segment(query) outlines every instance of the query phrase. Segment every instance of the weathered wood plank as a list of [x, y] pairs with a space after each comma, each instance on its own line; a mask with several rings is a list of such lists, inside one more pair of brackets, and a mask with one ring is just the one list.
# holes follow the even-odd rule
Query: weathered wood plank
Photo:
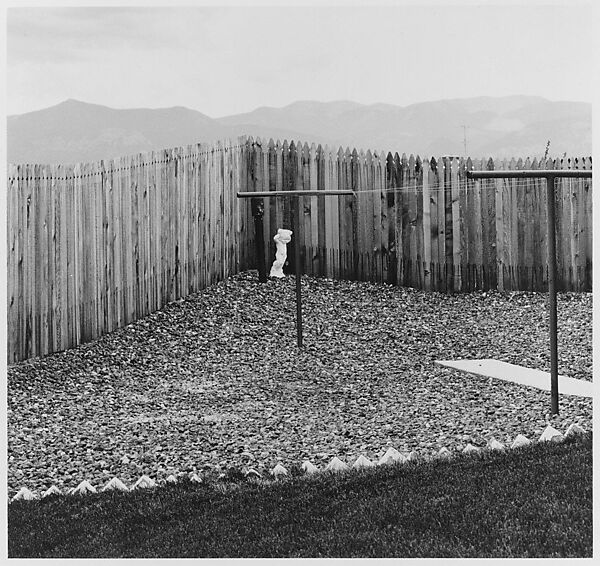
[[[351, 280], [359, 280], [359, 260], [360, 258], [358, 246], [358, 213], [356, 199], [352, 196], [339, 197], [346, 201], [346, 216], [352, 229], [348, 233], [349, 237], [348, 254], [350, 273]], [[355, 147], [349, 157], [351, 168], [351, 189], [355, 192], [359, 189], [360, 183], [360, 166], [358, 154]]]
[[393, 226], [394, 231], [393, 238], [390, 236], [394, 243], [393, 248], [394, 283], [400, 286], [404, 285], [403, 274], [403, 242], [402, 238], [403, 222], [402, 213], [404, 204], [403, 191], [402, 167], [400, 155], [396, 152], [393, 157], [393, 167], [392, 171], [393, 177], [391, 186], [394, 190], [390, 193], [392, 196], [392, 201], [393, 217], [394, 221]]
[[[337, 173], [337, 183], [339, 188], [347, 189], [351, 188], [350, 173], [350, 165], [347, 160], [341, 147], [337, 157], [338, 164]], [[341, 278], [347, 277], [346, 262], [347, 256], [344, 242], [346, 237], [346, 233], [342, 223], [338, 222], [338, 227], [339, 249], [338, 255], [339, 273], [338, 277]], [[345, 199], [338, 199], [338, 216], [340, 220], [344, 221], [344, 213], [346, 205]]]
[[[263, 217], [263, 245], [266, 271], [268, 276], [270, 268], [271, 238], [272, 238], [271, 218], [270, 211], [272, 207], [271, 199], [263, 199], [263, 206], [264, 210]], [[274, 148], [272, 147], [273, 139], [260, 148], [260, 182], [257, 190], [264, 191], [270, 190], [271, 180], [270, 153]], [[235, 196], [235, 188], [230, 185], [229, 178], [229, 164], [226, 169], [227, 173], [226, 177], [227, 181], [224, 191], [227, 198], [231, 198], [231, 196]], [[226, 241], [229, 242], [230, 238], [226, 236]], [[231, 218], [231, 211], [229, 215]]]
[[94, 295], [93, 300], [94, 308], [91, 314], [92, 322], [91, 326], [92, 330], [92, 340], [105, 333], [105, 320], [103, 291], [105, 290], [106, 244], [104, 238], [102, 222], [102, 195], [101, 178], [99, 168], [99, 163], [93, 163], [91, 167], [90, 176], [90, 193], [89, 197], [91, 202], [95, 237], [93, 238], [92, 249], [93, 264], [92, 264], [94, 287]]
[[[303, 273], [314, 275], [313, 269], [314, 257], [312, 257], [312, 227], [313, 223], [312, 218], [313, 213], [312, 206], [312, 199], [317, 197], [301, 197], [297, 199], [300, 213], [300, 221], [302, 225], [301, 254], [303, 265]], [[311, 187], [311, 173], [310, 150], [307, 143], [302, 144], [298, 144], [298, 179], [297, 181], [299, 189], [308, 191], [317, 187]]]
[[7, 359], [9, 364], [22, 359], [23, 351], [22, 322], [24, 318], [23, 301], [23, 253], [24, 249], [23, 234], [23, 210], [22, 187], [25, 183], [20, 179], [21, 171], [20, 165], [7, 164], [7, 233], [8, 237], [7, 250], [8, 259], [7, 288]]
[[25, 240], [24, 281], [25, 330], [24, 334], [25, 353], [26, 357], [31, 357], [36, 355], [33, 342], [33, 331], [34, 293], [35, 275], [34, 271], [35, 265], [35, 238], [34, 234], [36, 205], [31, 204], [37, 202], [37, 195], [34, 187], [33, 174], [33, 166], [25, 165], [22, 170], [24, 181], [24, 193], [23, 195], [26, 208], [25, 225], [26, 236]]
[[423, 272], [423, 289], [427, 291], [432, 291], [431, 265], [432, 257], [431, 211], [432, 195], [430, 184], [430, 166], [429, 159], [424, 159], [421, 166], [422, 168], [420, 175], [422, 186], [422, 260], [424, 265]]
[[[332, 252], [331, 256], [332, 273], [332, 277], [340, 278], [340, 240], [339, 219], [342, 203], [337, 199], [328, 199], [328, 202], [331, 202], [331, 222]], [[338, 173], [339, 173], [338, 157], [332, 147], [328, 155], [330, 175], [330, 189], [340, 189]]]
[[8, 363], [15, 361], [18, 347], [18, 321], [20, 317], [17, 295], [19, 291], [17, 275], [17, 270], [19, 251], [19, 245], [18, 236], [19, 232], [18, 219], [18, 182], [16, 178], [16, 168], [8, 163], [7, 168], [6, 218], [7, 234], [8, 238], [7, 245], [7, 315], [6, 326], [7, 339], [6, 343]]
[[[565, 289], [565, 275], [568, 268], [567, 260], [564, 248], [564, 238], [567, 231], [566, 222], [566, 216], [564, 208], [564, 203], [562, 187], [563, 179], [556, 179], [554, 188], [555, 204], [556, 236], [557, 283], [556, 283], [558, 292]], [[557, 158], [554, 163], [554, 169], [563, 169], [563, 160]]]
[[408, 272], [411, 287], [419, 287], [419, 266], [418, 264], [420, 256], [418, 251], [417, 242], [418, 207], [416, 160], [412, 154], [408, 157], [407, 168], [407, 193], [408, 199], [406, 200], [407, 208], [407, 235], [406, 240], [409, 263]]
[[437, 162], [437, 173], [439, 193], [438, 192], [437, 209], [438, 235], [437, 239], [438, 247], [438, 261], [439, 285], [437, 290], [441, 291], [445, 291], [449, 290], [447, 279], [447, 273], [444, 272], [444, 267], [448, 265], [447, 259], [449, 252], [451, 258], [451, 250], [448, 249], [448, 237], [451, 243], [451, 234], [448, 233], [449, 226], [447, 221], [446, 212], [451, 195], [447, 194], [447, 187], [448, 183], [447, 179], [448, 173], [446, 163], [444, 158], [440, 157]]
[[431, 242], [430, 251], [431, 255], [430, 264], [430, 275], [432, 290], [439, 290], [439, 285], [438, 281], [440, 260], [439, 251], [439, 247], [440, 229], [443, 233], [443, 227], [440, 227], [440, 222], [438, 212], [440, 205], [439, 200], [443, 198], [443, 189], [440, 185], [438, 163], [433, 156], [429, 162], [429, 175], [428, 184], [430, 188], [430, 232]]
[[[563, 258], [564, 270], [564, 279], [563, 284], [565, 290], [571, 288], [574, 284], [573, 276], [576, 269], [575, 265], [573, 249], [573, 225], [572, 196], [574, 180], [567, 178], [558, 180], [559, 192], [562, 203], [562, 211], [563, 221], [562, 226], [561, 249]], [[571, 169], [571, 159], [563, 158], [561, 165], [561, 169]]]
[[[326, 226], [327, 222], [326, 209], [326, 202], [330, 198], [321, 197], [317, 197], [317, 218], [316, 229], [317, 231], [316, 244], [318, 252], [319, 265], [318, 276], [327, 276], [328, 265], [326, 251]], [[325, 190], [325, 160], [322, 146], [319, 144], [315, 149], [315, 153], [314, 160], [316, 172], [315, 176], [316, 186], [317, 190]]]
[[460, 270], [458, 275], [459, 279], [459, 290], [464, 291], [471, 290], [469, 279], [468, 266], [468, 220], [469, 212], [467, 208], [467, 199], [466, 176], [465, 172], [466, 164], [465, 158], [455, 159], [457, 169], [456, 174], [456, 181], [458, 185], [459, 231], [458, 246], [460, 249], [460, 255], [459, 260]]
[[[253, 265], [253, 224], [249, 207], [234, 197], [238, 190], [248, 190], [248, 140], [241, 139], [239, 148], [227, 140], [214, 146], [196, 146], [71, 167], [37, 166], [9, 166], [7, 187], [8, 359], [14, 361], [63, 349], [104, 334], [185, 295]], [[289, 149], [270, 140], [268, 147], [262, 143], [257, 168], [257, 189], [358, 189], [358, 198], [306, 197], [299, 237], [303, 241], [307, 272], [331, 277], [370, 279], [438, 290], [484, 288], [545, 290], [547, 256], [546, 193], [543, 180], [465, 181], [462, 177], [465, 161], [431, 161], [346, 149], [332, 155], [330, 149], [303, 144], [290, 160]], [[560, 288], [574, 290], [591, 289], [592, 232], [591, 181], [561, 180], [557, 189], [557, 235]], [[592, 168], [588, 159], [551, 162], [522, 160], [487, 164], [493, 168]], [[272, 261], [272, 236], [277, 227], [285, 227], [285, 199], [276, 199], [267, 204], [265, 243]], [[478, 159], [465, 167], [482, 168]]]
[[[322, 201], [324, 197], [312, 196], [304, 199], [309, 206], [310, 232], [310, 246], [312, 250], [312, 256], [310, 259], [310, 267], [311, 273], [315, 276], [320, 276], [322, 273], [322, 261], [320, 256], [319, 237], [319, 201]], [[309, 190], [318, 190], [318, 168], [316, 147], [313, 142], [310, 146], [304, 145], [308, 154]]]
[[414, 177], [414, 186], [416, 202], [415, 218], [414, 222], [415, 242], [415, 258], [414, 258], [416, 278], [415, 285], [418, 289], [423, 289], [425, 285], [424, 244], [424, 233], [423, 222], [424, 210], [423, 187], [423, 167], [420, 155], [415, 158]]
[[[277, 208], [279, 199], [273, 198], [265, 199], [265, 211], [264, 215], [265, 221], [264, 225], [265, 235], [265, 256], [267, 276], [274, 260], [275, 252], [273, 242], [273, 238], [279, 228], [278, 223], [282, 221], [277, 217]], [[277, 176], [281, 177], [281, 172], [277, 172], [278, 155], [274, 140], [270, 139], [267, 152], [267, 165], [265, 171], [267, 178], [262, 190], [277, 191]]]
[[121, 205], [122, 199], [120, 176], [118, 169], [118, 162], [111, 160], [108, 166], [110, 173], [112, 189], [112, 223], [114, 259], [113, 262], [113, 272], [114, 282], [113, 286], [114, 300], [114, 311], [113, 315], [115, 328], [119, 328], [123, 326], [123, 289], [122, 266], [123, 262], [122, 237], [122, 209]]
[[48, 258], [47, 254], [48, 244], [47, 190], [43, 173], [44, 166], [38, 165], [34, 169], [36, 189], [38, 193], [37, 205], [36, 240], [35, 258], [36, 264], [35, 271], [36, 275], [35, 296], [38, 307], [34, 317], [36, 321], [36, 327], [35, 340], [37, 344], [37, 355], [42, 355], [48, 351], [48, 297], [47, 293], [48, 283]]
[[[584, 179], [580, 181], [579, 190], [579, 207], [578, 211], [580, 231], [579, 241], [580, 247], [579, 264], [581, 272], [581, 279], [580, 286], [581, 290], [587, 291], [591, 290], [591, 280], [587, 280], [587, 265], [591, 265], [592, 255], [592, 220], [591, 183], [591, 179]], [[591, 164], [587, 158], [581, 158], [581, 169], [591, 169]]]
[[405, 153], [403, 153], [400, 162], [401, 178], [399, 196], [400, 206], [397, 210], [397, 218], [399, 222], [397, 239], [399, 256], [398, 261], [399, 268], [398, 279], [399, 284], [405, 286], [412, 286], [410, 266], [411, 254], [411, 205], [414, 205], [414, 196], [412, 193], [410, 185], [410, 175], [408, 159]]
[[359, 153], [354, 149], [353, 156], [353, 171], [356, 194], [353, 205], [356, 211], [356, 246], [353, 246], [353, 251], [356, 255], [356, 273], [355, 277], [359, 280], [368, 280], [368, 275], [365, 261], [368, 256], [367, 239], [367, 211], [368, 207], [367, 202], [368, 195], [365, 191], [366, 187], [365, 180], [365, 157], [363, 152]]
[[[542, 179], [537, 182], [540, 190], [539, 206], [538, 213], [541, 219], [540, 242], [539, 246], [544, 268], [543, 271], [543, 280], [544, 290], [547, 291], [548, 281], [548, 225], [547, 202], [547, 192], [546, 181]], [[545, 169], [552, 168], [552, 161], [549, 159], [540, 162], [539, 167], [541, 169]]]
[[29, 219], [30, 195], [29, 182], [27, 178], [28, 166], [22, 165], [17, 167], [19, 207], [18, 212], [19, 217], [18, 221], [19, 229], [19, 252], [18, 281], [19, 289], [18, 296], [20, 317], [18, 330], [19, 344], [19, 359], [25, 359], [31, 355], [28, 351], [28, 331], [27, 327], [29, 303], [28, 302], [28, 294], [30, 282], [28, 261], [30, 252], [29, 249]]
[[[533, 279], [534, 267], [534, 247], [533, 242], [535, 223], [534, 196], [534, 185], [533, 180], [528, 179], [524, 186], [523, 205], [524, 226], [523, 247], [523, 254], [522, 267], [524, 267], [525, 278], [522, 284], [525, 287], [530, 286]], [[529, 157], [523, 164], [523, 169], [531, 169], [532, 165]]]
[[452, 227], [452, 260], [454, 272], [453, 283], [453, 289], [460, 292], [461, 284], [460, 267], [463, 262], [463, 248], [461, 244], [461, 240], [463, 229], [461, 221], [461, 215], [460, 202], [461, 200], [459, 174], [459, 163], [457, 158], [449, 158], [450, 178]]
[[[533, 290], [542, 290], [538, 288], [539, 282], [539, 276], [541, 265], [538, 244], [540, 236], [540, 220], [538, 212], [539, 202], [539, 185], [536, 179], [531, 179], [530, 185], [529, 202], [529, 212], [530, 216], [529, 221], [531, 224], [530, 236], [531, 258], [531, 276], [530, 283]], [[534, 159], [530, 165], [532, 170], [538, 169], [538, 160]]]
[[377, 151], [373, 153], [372, 172], [372, 181], [373, 217], [373, 240], [376, 270], [375, 281], [382, 283], [387, 281], [387, 269], [384, 270], [384, 260], [383, 255], [384, 251], [387, 247], [387, 212], [385, 192], [385, 166], [382, 162], [383, 152]]
[[44, 354], [56, 351], [55, 337], [56, 333], [55, 308], [56, 300], [55, 296], [56, 290], [55, 243], [56, 241], [56, 225], [55, 212], [56, 206], [55, 197], [52, 185], [52, 179], [51, 166], [47, 165], [43, 167], [43, 176], [44, 190], [46, 194], [47, 212], [46, 246], [43, 252], [47, 259], [46, 280], [47, 309], [45, 347]]

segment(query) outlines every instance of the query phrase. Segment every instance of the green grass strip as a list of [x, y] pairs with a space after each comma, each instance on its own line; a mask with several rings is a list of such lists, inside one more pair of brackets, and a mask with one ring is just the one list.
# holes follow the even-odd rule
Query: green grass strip
[[9, 557], [458, 557], [592, 557], [592, 442], [590, 434], [560, 443], [541, 443], [504, 452], [492, 452], [415, 464], [391, 465], [344, 473], [323, 473], [310, 477], [294, 477], [267, 485], [248, 482], [223, 484], [207, 483], [198, 485], [188, 482], [124, 494], [111, 492], [85, 496], [54, 496], [32, 502], [16, 501], [8, 507]]

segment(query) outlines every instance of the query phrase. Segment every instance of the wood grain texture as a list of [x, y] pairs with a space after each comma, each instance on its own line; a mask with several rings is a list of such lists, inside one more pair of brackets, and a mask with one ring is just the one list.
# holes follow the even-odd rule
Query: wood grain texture
[[[254, 230], [249, 203], [235, 197], [237, 191], [308, 189], [324, 190], [355, 189], [357, 197], [310, 197], [303, 199], [301, 232], [307, 272], [328, 277], [371, 280], [442, 291], [497, 288], [543, 291], [547, 289], [547, 237], [546, 192], [543, 180], [470, 181], [464, 178], [465, 169], [575, 168], [592, 169], [588, 157], [544, 161], [534, 160], [430, 159], [389, 153], [260, 140], [253, 154], [251, 137], [209, 145], [199, 144], [76, 166], [9, 165], [7, 175], [7, 356], [9, 363], [69, 348], [123, 326], [171, 302], [254, 266]], [[564, 290], [591, 291], [592, 254], [592, 181], [567, 179], [558, 184], [556, 193], [559, 284]], [[266, 199], [264, 244], [270, 265], [274, 255], [272, 237], [278, 227], [291, 227], [289, 199]], [[255, 157], [254, 178], [250, 164]]]

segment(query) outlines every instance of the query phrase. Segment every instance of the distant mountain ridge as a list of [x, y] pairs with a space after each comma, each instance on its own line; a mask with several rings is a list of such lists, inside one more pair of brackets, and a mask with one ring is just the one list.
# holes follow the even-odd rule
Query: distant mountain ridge
[[467, 155], [473, 157], [539, 157], [543, 155], [547, 140], [551, 140], [550, 155], [579, 157], [591, 155], [591, 104], [580, 102], [556, 102], [533, 96], [511, 96], [507, 97], [482, 97], [418, 103], [403, 107], [383, 103], [366, 105], [350, 101], [321, 102], [298, 101], [282, 108], [262, 107], [247, 113], [215, 118], [184, 107], [157, 109], [116, 109], [70, 99], [50, 108], [8, 117], [8, 162], [13, 163], [58, 163], [67, 164], [105, 160], [128, 155], [247, 135], [258, 137], [299, 141], [362, 149], [418, 154], [424, 157], [446, 155], [464, 155], [464, 138], [466, 133]]

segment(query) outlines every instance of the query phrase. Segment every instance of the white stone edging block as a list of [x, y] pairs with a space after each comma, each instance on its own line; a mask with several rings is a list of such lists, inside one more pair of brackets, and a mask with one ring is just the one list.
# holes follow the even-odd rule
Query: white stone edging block
[[445, 459], [450, 458], [452, 454], [451, 453], [446, 447], [442, 447], [435, 455], [437, 458], [441, 458]]
[[[401, 463], [418, 460], [419, 456], [415, 451], [411, 451], [407, 456], [392, 447], [389, 447], [376, 465], [367, 457], [361, 454], [352, 465], [352, 469], [362, 469], [397, 462]], [[113, 477], [100, 491], [116, 490], [124, 492], [137, 489], [156, 487], [156, 482], [146, 475], [142, 475], [130, 489], [119, 478]], [[538, 441], [543, 442], [551, 441], [559, 442], [568, 437], [586, 433], [585, 429], [576, 423], [572, 423], [564, 435], [550, 425], [546, 427]], [[86, 495], [90, 493], [97, 493], [96, 489], [88, 480], [83, 480], [77, 487], [67, 490], [67, 495]], [[345, 471], [351, 468], [335, 455], [326, 467], [324, 471]], [[23, 486], [9, 501], [38, 499], [38, 495]], [[511, 449], [534, 444], [523, 434], [518, 434], [510, 445]], [[289, 475], [288, 470], [279, 462], [270, 473], [276, 478]], [[490, 450], [505, 450], [506, 446], [492, 437], [487, 443], [485, 449]], [[320, 471], [309, 460], [305, 460], [301, 466], [305, 473], [309, 475]], [[443, 446], [432, 458], [448, 458], [452, 456], [452, 452]], [[52, 495], [62, 495], [60, 489], [53, 485], [43, 493], [42, 498]], [[249, 468], [245, 474], [247, 478], [262, 478], [261, 474], [253, 468]], [[467, 454], [483, 450], [469, 443], [461, 452]], [[189, 480], [198, 483], [202, 483], [202, 479], [195, 472], [189, 474]], [[172, 474], [165, 479], [166, 483], [175, 483], [179, 479]], [[225, 474], [220, 474], [219, 479], [225, 478]], [[426, 456], [426, 460], [432, 459]]]
[[473, 453], [477, 453], [481, 451], [482, 450], [478, 447], [477, 447], [470, 443], [468, 443], [462, 451], [462, 453], [467, 454]]
[[512, 449], [517, 448], [523, 446], [530, 445], [531, 441], [525, 436], [521, 434], [518, 434], [515, 438], [513, 442], [510, 447]]
[[61, 495], [62, 493], [59, 488], [55, 485], [53, 485], [45, 491], [42, 495], [42, 499], [43, 498], [53, 495]]
[[89, 493], [96, 493], [97, 491], [95, 487], [87, 480], [83, 480], [83, 481], [69, 493], [72, 495], [86, 495]]
[[493, 437], [488, 441], [487, 446], [487, 448], [491, 450], [504, 450], [505, 448], [504, 444], [498, 441]]
[[348, 469], [349, 469], [347, 464], [342, 461], [336, 456], [334, 456], [325, 469], [327, 471], [344, 471]]
[[375, 466], [375, 464], [369, 459], [363, 455], [361, 453], [357, 459], [351, 467], [355, 469], [368, 468]]
[[106, 491], [115, 490], [125, 492], [129, 491], [129, 489], [118, 477], [114, 477], [108, 481], [101, 491]]
[[12, 501], [21, 500], [28, 500], [26, 501], [37, 499], [37, 495], [26, 487], [22, 487], [17, 493], [11, 500], [12, 503]]
[[192, 473], [189, 477], [190, 481], [196, 483], [202, 483], [202, 478], [199, 477], [196, 473]]
[[271, 470], [271, 474], [276, 478], [280, 477], [287, 476], [289, 475], [288, 470], [280, 463], [279, 463]]
[[393, 447], [389, 447], [385, 453], [380, 459], [378, 463], [380, 465], [396, 462], [404, 462], [406, 459], [406, 457]]
[[302, 465], [301, 468], [308, 474], [313, 474], [319, 471], [319, 469], [313, 464], [309, 460], [305, 460]]
[[563, 435], [557, 430], [550, 425], [547, 425], [539, 439], [539, 442], [548, 441], [560, 441], [563, 439]]
[[245, 474], [245, 477], [249, 477], [251, 478], [258, 479], [262, 478], [261, 474], [256, 470], [253, 468], [249, 468]]
[[142, 475], [133, 485], [131, 488], [132, 491], [138, 489], [143, 489], [152, 488], [156, 487], [156, 482], [146, 475]]

